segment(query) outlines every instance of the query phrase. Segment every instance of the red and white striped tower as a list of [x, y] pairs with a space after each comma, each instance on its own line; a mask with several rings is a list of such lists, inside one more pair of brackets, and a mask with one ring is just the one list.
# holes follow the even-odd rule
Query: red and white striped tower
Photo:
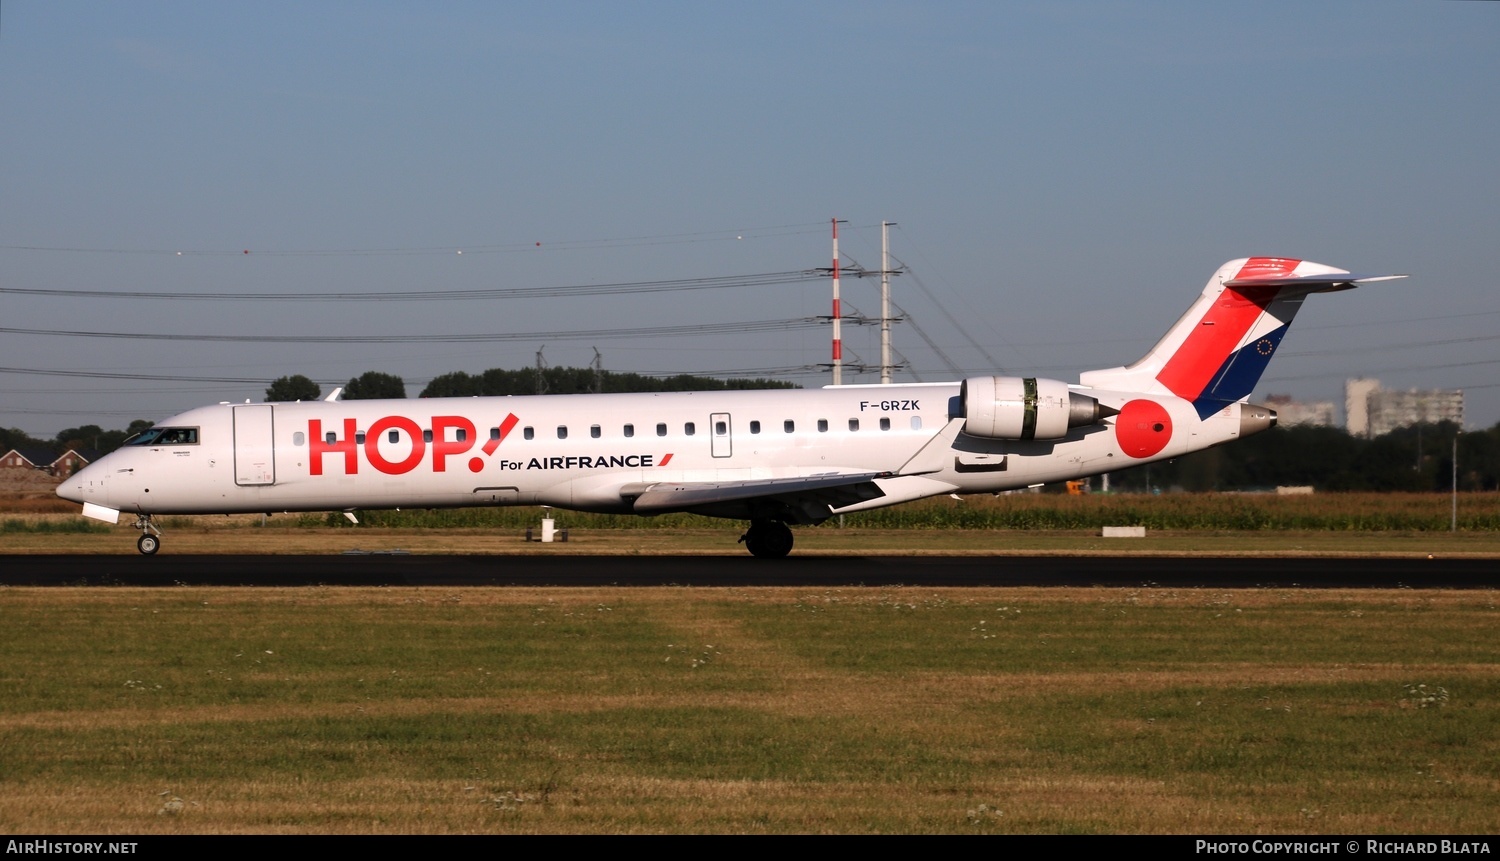
[[840, 261], [838, 247], [838, 218], [833, 218], [832, 223], [832, 358], [833, 385], [842, 385], [842, 352], [840, 290]]

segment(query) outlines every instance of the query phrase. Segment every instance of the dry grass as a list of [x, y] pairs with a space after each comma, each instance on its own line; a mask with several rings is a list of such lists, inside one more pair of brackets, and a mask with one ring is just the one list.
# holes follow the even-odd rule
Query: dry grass
[[[796, 529], [799, 554], [847, 555], [1238, 554], [1465, 556], [1500, 557], [1500, 495], [1480, 492], [1461, 495], [1459, 532], [1447, 532], [1449, 499], [1441, 494], [1364, 494], [1300, 496], [1201, 494], [1068, 496], [1044, 494], [936, 498], [838, 519], [821, 526]], [[361, 512], [362, 526], [350, 527], [339, 515], [211, 516], [161, 518], [165, 551], [172, 554], [313, 554], [401, 550], [423, 554], [654, 555], [742, 555], [742, 523], [684, 515], [644, 518], [550, 512], [571, 535], [568, 544], [526, 543], [526, 527], [540, 527], [540, 508], [445, 511]], [[136, 534], [128, 520], [111, 527], [81, 518], [76, 505], [54, 497], [55, 478], [32, 470], [0, 469], [0, 553], [132, 553]], [[1101, 539], [1099, 525], [1148, 525], [1147, 539]]]
[[[798, 555], [896, 556], [901, 555], [1129, 555], [1460, 556], [1500, 558], [1500, 532], [1412, 532], [1268, 531], [1258, 532], [1149, 530], [1146, 539], [1103, 539], [1096, 530], [893, 529], [847, 528], [827, 525], [795, 529]], [[416, 529], [299, 527], [287, 517], [270, 517], [263, 528], [259, 515], [168, 517], [160, 522], [165, 533], [163, 554], [224, 554], [319, 555], [354, 551], [404, 551], [423, 554], [535, 555], [744, 555], [744, 548], [736, 542], [744, 525], [727, 521], [715, 528], [571, 529], [568, 543], [525, 542], [524, 531], [464, 528]], [[101, 527], [74, 514], [0, 515], [0, 554], [133, 554], [136, 530], [126, 523]], [[568, 524], [566, 513], [558, 513], [560, 526]]]
[[0, 828], [16, 833], [887, 832], [1492, 833], [1500, 824], [1500, 647], [1492, 638], [1500, 613], [1494, 592], [1133, 589], [317, 589], [2, 589], [0, 598]]

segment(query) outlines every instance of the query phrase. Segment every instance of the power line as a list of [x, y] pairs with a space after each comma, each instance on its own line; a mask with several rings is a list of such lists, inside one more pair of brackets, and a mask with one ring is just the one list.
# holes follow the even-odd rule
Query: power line
[[1500, 339], [1500, 335], [1485, 335], [1400, 343], [1384, 343], [1366, 347], [1340, 348], [1325, 350], [1306, 350], [1283, 353], [1286, 356], [1336, 356], [1375, 351], [1385, 351], [1407, 349], [1414, 349], [1488, 341]]
[[[215, 384], [203, 384], [201, 385], [185, 385], [130, 387], [113, 386], [101, 388], [69, 388], [65, 390], [56, 388], [0, 388], [0, 395], [31, 395], [64, 397], [71, 398], [78, 395], [119, 394], [133, 395], [144, 394], [179, 394], [187, 392], [209, 393], [223, 391], [225, 387]], [[257, 381], [258, 384], [270, 381]]]
[[901, 314], [905, 321], [943, 362], [951, 373], [963, 373], [958, 366], [917, 323], [912, 315], [896, 302], [892, 301], [892, 306]]
[[250, 301], [303, 302], [349, 301], [440, 301], [513, 299], [632, 294], [755, 287], [812, 282], [822, 280], [818, 271], [809, 269], [777, 272], [667, 280], [576, 285], [534, 288], [504, 288], [426, 291], [418, 290], [374, 292], [320, 292], [235, 293], [120, 291], [85, 289], [0, 287], [0, 294], [141, 300]]
[[748, 333], [818, 328], [822, 321], [812, 317], [770, 320], [646, 327], [627, 329], [603, 329], [568, 331], [437, 335], [232, 335], [103, 332], [9, 328], [0, 328], [0, 333], [43, 336], [163, 341], [342, 344], [445, 343], [485, 343], [558, 340], [684, 337], [699, 335]]
[[375, 256], [446, 255], [536, 252], [540, 250], [593, 250], [611, 248], [742, 240], [746, 237], [759, 238], [799, 235], [822, 231], [827, 223], [813, 223], [602, 239], [531, 241], [491, 244], [484, 243], [421, 247], [323, 249], [165, 249], [2, 245], [0, 250], [72, 254], [91, 254], [196, 257], [210, 256], [221, 257], [269, 256], [282, 257]]
[[[1395, 366], [1375, 369], [1362, 369], [1357, 373], [1361, 376], [1371, 376], [1375, 374], [1397, 374], [1415, 371], [1439, 370], [1500, 364], [1500, 359], [1435, 364]], [[1290, 376], [1276, 376], [1268, 381], [1273, 383], [1286, 381], [1306, 380], [1349, 375], [1343, 372], [1331, 371], [1319, 373]]]
[[92, 417], [141, 418], [143, 413], [160, 413], [164, 410], [136, 410], [132, 411], [118, 410], [82, 410], [60, 409], [26, 408], [11, 408], [7, 407], [3, 413], [16, 414], [43, 415], [66, 415]]
[[264, 384], [269, 381], [263, 378], [208, 377], [161, 374], [149, 374], [46, 369], [0, 367], [0, 373], [27, 375], [51, 376], [129, 381], [184, 382], [220, 384]]
[[1400, 324], [1404, 326], [1416, 322], [1439, 321], [1462, 319], [1500, 314], [1500, 311], [1475, 311], [1462, 314], [1421, 317], [1408, 317], [1339, 324], [1332, 324], [1312, 326], [1299, 326], [1299, 331], [1306, 332], [1350, 328], [1359, 328], [1380, 325]]
[[898, 257], [892, 253], [891, 257], [897, 261], [905, 272], [910, 275], [912, 281], [932, 302], [956, 330], [989, 362], [991, 367], [998, 371], [1003, 367], [962, 325], [954, 315], [949, 312], [936, 296], [926, 285], [911, 266], [907, 264]]
[[796, 366], [752, 368], [717, 370], [706, 370], [698, 369], [652, 372], [637, 372], [641, 376], [656, 378], [664, 378], [680, 376], [692, 376], [716, 378], [733, 377], [741, 378], [754, 377], [770, 377], [793, 376], [821, 371], [823, 366], [815, 364]]

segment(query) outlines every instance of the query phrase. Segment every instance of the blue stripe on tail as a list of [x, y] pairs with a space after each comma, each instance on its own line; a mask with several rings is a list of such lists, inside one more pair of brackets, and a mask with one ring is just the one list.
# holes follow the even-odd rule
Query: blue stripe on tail
[[1222, 409], [1226, 404], [1238, 401], [1250, 395], [1271, 359], [1277, 351], [1289, 325], [1282, 325], [1229, 355], [1193, 404], [1202, 419]]

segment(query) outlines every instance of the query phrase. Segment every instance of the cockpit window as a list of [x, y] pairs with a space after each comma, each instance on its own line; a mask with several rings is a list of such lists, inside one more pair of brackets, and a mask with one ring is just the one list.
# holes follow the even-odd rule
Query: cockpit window
[[143, 432], [127, 444], [134, 446], [189, 445], [198, 445], [198, 427], [153, 427]]

